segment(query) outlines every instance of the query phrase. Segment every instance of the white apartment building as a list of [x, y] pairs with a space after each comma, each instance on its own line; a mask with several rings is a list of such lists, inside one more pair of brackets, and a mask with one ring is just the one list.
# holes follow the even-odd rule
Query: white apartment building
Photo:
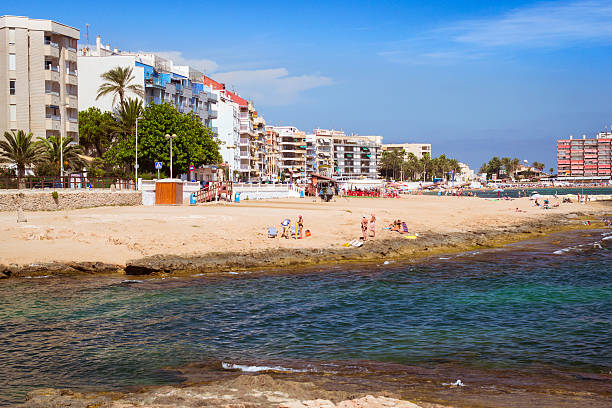
[[234, 175], [236, 171], [240, 172], [240, 154], [239, 150], [240, 142], [240, 110], [239, 105], [232, 100], [230, 95], [224, 90], [215, 90], [211, 91], [218, 97], [217, 107], [218, 117], [212, 120], [212, 124], [217, 130], [219, 141], [221, 142], [220, 151], [224, 162], [228, 164], [230, 172], [230, 179], [235, 180]]
[[278, 148], [280, 156], [280, 161], [278, 167], [281, 173], [292, 175], [294, 179], [306, 177], [306, 155], [307, 147], [306, 134], [293, 126], [273, 126], [272, 129], [278, 133]]
[[101, 77], [102, 74], [116, 67], [125, 67], [132, 68], [134, 79], [132, 83], [141, 85], [145, 91], [144, 98], [129, 93], [125, 96], [142, 100], [145, 105], [167, 103], [174, 105], [182, 113], [194, 113], [200, 118], [204, 125], [212, 129], [215, 134], [217, 131], [211, 122], [219, 116], [215, 108], [219, 97], [212, 92], [212, 88], [204, 84], [204, 78], [201, 72], [189, 66], [175, 65], [172, 61], [154, 54], [122, 52], [115, 48], [111, 49], [110, 45], [103, 46], [98, 35], [95, 48], [87, 46], [80, 50], [78, 60], [82, 73], [79, 79], [79, 110], [85, 110], [91, 107], [97, 107], [104, 111], [112, 111], [116, 106], [118, 101], [113, 102], [113, 95], [106, 95], [96, 100], [99, 86], [105, 82]]
[[20, 130], [33, 133], [35, 139], [61, 135], [78, 141], [78, 109], [77, 42], [80, 36], [78, 29], [49, 20], [31, 19], [27, 17], [9, 16], [0, 16], [0, 135], [9, 130]]
[[431, 159], [432, 155], [431, 144], [425, 143], [403, 143], [399, 144], [386, 144], [382, 145], [382, 151], [394, 151], [398, 152], [402, 150], [405, 152], [405, 158], [407, 158], [408, 154], [412, 153], [419, 159], [423, 158], [423, 155], [427, 153]]
[[346, 135], [342, 132], [337, 131], [333, 136], [334, 170], [334, 174], [338, 177], [361, 178], [378, 179], [378, 168], [380, 163], [381, 157], [382, 136], [372, 136]]
[[465, 164], [466, 163], [459, 162], [458, 164], [461, 170], [460, 174], [456, 174], [454, 178], [456, 183], [467, 183], [476, 180], [476, 176], [475, 171], [469, 168], [469, 165]]

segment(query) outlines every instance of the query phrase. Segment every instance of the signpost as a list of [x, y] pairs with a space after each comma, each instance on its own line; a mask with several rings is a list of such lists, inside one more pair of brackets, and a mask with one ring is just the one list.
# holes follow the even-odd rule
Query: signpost
[[194, 173], [195, 171], [195, 167], [193, 164], [189, 166], [190, 178], [190, 179], [193, 183], [195, 181], [195, 177]]
[[162, 167], [162, 162], [155, 162], [155, 168], [157, 169], [158, 173], [158, 180], [160, 177], [160, 170]]

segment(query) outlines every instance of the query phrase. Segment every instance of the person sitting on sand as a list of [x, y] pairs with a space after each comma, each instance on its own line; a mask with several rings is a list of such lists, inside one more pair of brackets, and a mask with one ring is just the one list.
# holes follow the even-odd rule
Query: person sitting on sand
[[371, 214], [371, 217], [369, 222], [369, 226], [370, 234], [373, 239], [375, 238], [375, 221], [376, 219], [375, 214]]
[[365, 214], [363, 216], [362, 214], [361, 224], [362, 236], [362, 240], [364, 241], [368, 240], [367, 239], [368, 221]]

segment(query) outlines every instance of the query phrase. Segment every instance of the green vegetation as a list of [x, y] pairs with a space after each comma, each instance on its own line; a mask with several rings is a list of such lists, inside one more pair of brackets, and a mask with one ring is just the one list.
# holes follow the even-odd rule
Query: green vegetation
[[43, 156], [43, 160], [36, 169], [37, 176], [59, 176], [61, 172], [61, 162], [62, 154], [60, 145], [63, 141], [63, 158], [64, 170], [69, 171], [80, 172], [85, 165], [85, 162], [82, 157], [83, 151], [82, 146], [72, 143], [72, 138], [67, 138], [62, 141], [59, 136], [50, 136], [46, 139], [42, 139], [38, 142], [42, 147], [44, 152]]
[[[487, 179], [491, 179], [494, 174], [497, 179], [510, 178], [514, 179], [516, 178], [525, 177], [529, 178], [535, 174], [530, 169], [519, 172], [521, 161], [517, 158], [502, 157], [501, 159], [495, 155], [494, 157], [490, 159], [488, 163], [484, 163], [480, 168], [479, 173], [487, 173]], [[542, 172], [546, 165], [537, 161], [532, 163], [531, 167], [532, 167]], [[551, 168], [551, 173], [554, 171]]]
[[56, 201], [58, 200], [59, 196], [58, 192], [56, 191], [54, 191], [50, 194], [52, 194], [52, 198]]
[[21, 180], [25, 175], [25, 168], [37, 164], [44, 160], [44, 150], [40, 143], [33, 141], [33, 133], [26, 134], [22, 129], [17, 131], [5, 132], [4, 135], [5, 140], [0, 140], [0, 163], [11, 163], [16, 165], [19, 189], [23, 186]]
[[143, 97], [144, 95], [144, 88], [140, 85], [130, 83], [134, 80], [133, 67], [120, 67], [118, 66], [108, 71], [100, 76], [107, 82], [105, 82], [99, 86], [96, 99], [109, 94], [113, 95], [113, 106], [119, 97], [120, 105], [123, 105], [125, 99], [126, 93], [130, 92], [138, 96]]
[[455, 175], [460, 174], [461, 170], [459, 166], [459, 162], [455, 159], [447, 158], [444, 154], [432, 159], [426, 152], [420, 160], [412, 152], [406, 155], [404, 150], [399, 151], [383, 151], [380, 169], [380, 174], [387, 179], [419, 181], [417, 180], [430, 181], [437, 177], [445, 180], [449, 179], [449, 172], [454, 171]]

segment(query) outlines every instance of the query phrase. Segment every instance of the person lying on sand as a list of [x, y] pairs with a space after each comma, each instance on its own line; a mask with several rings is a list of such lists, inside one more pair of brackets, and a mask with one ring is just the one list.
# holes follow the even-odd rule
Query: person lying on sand
[[528, 211], [522, 210], [517, 207], [515, 210], [515, 212], [526, 212]]

